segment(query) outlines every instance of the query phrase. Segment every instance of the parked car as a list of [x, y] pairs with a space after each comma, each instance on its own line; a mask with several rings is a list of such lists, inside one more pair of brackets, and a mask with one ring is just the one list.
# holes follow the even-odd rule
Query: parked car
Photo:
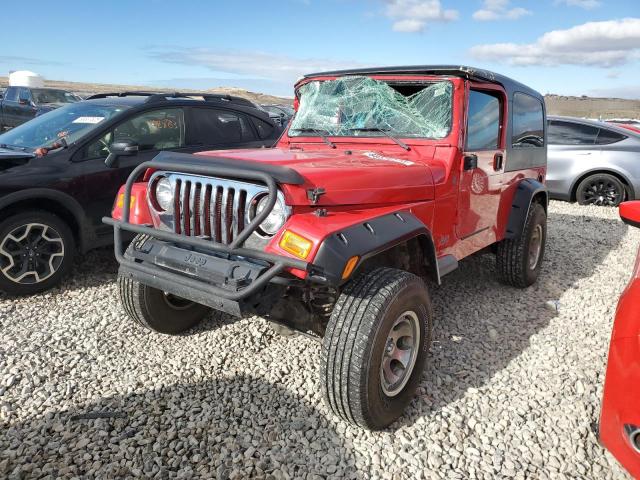
[[626, 199], [635, 199], [640, 193], [640, 136], [632, 131], [609, 123], [565, 117], [548, 116], [548, 160], [547, 185], [552, 198], [577, 202], [584, 205], [593, 205], [616, 206]]
[[636, 133], [640, 133], [640, 122], [619, 123], [617, 122], [608, 122], [616, 126], [630, 130]]
[[5, 128], [13, 128], [35, 117], [69, 103], [74, 103], [80, 100], [75, 94], [64, 90], [49, 88], [36, 88], [17, 86], [9, 86], [4, 93], [0, 105], [0, 131]]
[[[159, 333], [176, 334], [190, 328], [206, 317], [211, 308], [239, 316], [259, 314], [274, 323], [324, 339], [321, 370], [324, 395], [332, 411], [346, 420], [371, 429], [383, 428], [399, 417], [413, 396], [425, 365], [431, 337], [432, 309], [424, 276], [439, 282], [467, 256], [491, 246], [495, 251], [498, 276], [507, 284], [523, 289], [537, 281], [545, 250], [547, 217], [545, 109], [542, 95], [502, 75], [466, 67], [422, 66], [374, 68], [307, 75], [295, 85], [297, 113], [273, 150], [204, 152], [197, 156], [164, 152], [133, 170], [107, 223], [115, 226], [116, 256], [120, 264], [118, 280], [120, 300], [131, 320]], [[140, 234], [123, 253], [119, 240], [124, 231]]]
[[[28, 294], [44, 290], [56, 285], [71, 267], [74, 251], [84, 252], [92, 248], [110, 244], [114, 238], [111, 228], [102, 224], [101, 218], [110, 212], [118, 188], [136, 166], [152, 158], [160, 151], [193, 152], [223, 148], [271, 147], [281, 133], [266, 114], [248, 105], [241, 98], [209, 96], [199, 99], [180, 94], [144, 94], [130, 93], [97, 95], [86, 101], [71, 104], [43, 115], [0, 136], [0, 290], [14, 294]], [[118, 169], [108, 169], [104, 163], [106, 159]]]
[[[599, 429], [601, 442], [629, 472], [633, 478], [640, 478], [640, 318], [638, 314], [640, 307], [640, 250], [639, 250], [632, 278], [620, 298], [612, 331], [604, 389]], [[640, 201], [631, 201], [620, 204], [620, 215], [624, 222], [634, 227], [640, 227]]]

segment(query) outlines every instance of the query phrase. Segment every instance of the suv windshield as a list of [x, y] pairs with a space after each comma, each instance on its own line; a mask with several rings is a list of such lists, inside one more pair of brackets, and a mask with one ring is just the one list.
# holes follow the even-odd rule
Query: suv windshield
[[33, 100], [36, 104], [57, 103], [73, 103], [78, 101], [77, 97], [69, 92], [63, 90], [51, 89], [44, 89], [34, 88], [36, 89], [31, 89]]
[[314, 130], [329, 136], [382, 136], [386, 134], [396, 137], [411, 137], [436, 139], [445, 137], [450, 130], [452, 117], [452, 84], [448, 81], [425, 83], [403, 83], [391, 84], [366, 77], [351, 76], [329, 81], [313, 81], [299, 88], [300, 101], [299, 108], [291, 124], [289, 131], [289, 136], [307, 136]]
[[70, 104], [37, 117], [5, 133], [0, 136], [0, 145], [4, 144], [12, 146], [34, 148], [49, 146], [57, 140], [63, 138], [69, 143], [76, 141], [96, 128], [102, 123], [128, 108], [124, 106], [107, 106], [90, 103], [81, 102]]

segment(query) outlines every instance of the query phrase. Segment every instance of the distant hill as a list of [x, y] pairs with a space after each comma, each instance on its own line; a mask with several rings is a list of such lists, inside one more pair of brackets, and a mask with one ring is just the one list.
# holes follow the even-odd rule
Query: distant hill
[[[87, 83], [49, 80], [45, 80], [45, 87], [65, 89], [76, 93], [82, 96], [86, 96], [97, 93], [108, 92], [140, 91], [161, 93], [178, 91], [187, 93], [191, 92], [210, 93], [217, 93], [234, 95], [246, 98], [256, 103], [265, 104], [292, 104], [292, 98], [288, 98], [253, 92], [238, 88], [228, 87], [218, 87], [205, 90], [160, 88], [156, 87], [124, 85]], [[0, 77], [0, 89], [8, 85], [8, 77]]]
[[[549, 114], [603, 119], [620, 118], [631, 118], [640, 119], [640, 100], [629, 100], [613, 98], [602, 98], [563, 96], [551, 94], [544, 96]], [[105, 84], [86, 83], [46, 80], [45, 85], [50, 87], [66, 89], [84, 96], [96, 93], [105, 92], [139, 91], [168, 92], [175, 91], [175, 89], [140, 86]], [[248, 91], [243, 89], [231, 87], [216, 87], [203, 91], [207, 93], [220, 93], [240, 96], [257, 103], [266, 104], [273, 103], [292, 104], [292, 98], [282, 97]], [[0, 87], [5, 87], [9, 84], [7, 77], [0, 77]], [[178, 89], [183, 92], [196, 92], [196, 90]]]

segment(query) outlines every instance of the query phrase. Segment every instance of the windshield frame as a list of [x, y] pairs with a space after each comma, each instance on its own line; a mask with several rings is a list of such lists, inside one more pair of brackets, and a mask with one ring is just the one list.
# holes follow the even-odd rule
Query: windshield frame
[[[437, 138], [417, 136], [405, 136], [393, 131], [387, 131], [397, 139], [401, 139], [410, 144], [429, 144], [446, 141], [456, 129], [455, 120], [460, 114], [457, 107], [458, 101], [459, 89], [464, 87], [464, 80], [458, 77], [447, 75], [397, 75], [383, 74], [379, 75], [361, 75], [377, 81], [385, 82], [391, 86], [396, 85], [427, 85], [442, 82], [448, 82], [452, 85], [450, 99], [451, 117], [446, 135]], [[295, 102], [297, 107], [286, 131], [286, 136], [290, 144], [305, 138], [320, 138], [319, 134], [306, 133], [302, 135], [290, 135], [289, 131], [299, 108], [300, 96], [300, 88], [309, 83], [337, 80], [353, 75], [335, 76], [331, 75], [305, 78], [295, 85]], [[371, 135], [323, 135], [334, 143], [351, 142], [355, 139], [383, 140], [387, 143], [395, 143], [382, 133]]]

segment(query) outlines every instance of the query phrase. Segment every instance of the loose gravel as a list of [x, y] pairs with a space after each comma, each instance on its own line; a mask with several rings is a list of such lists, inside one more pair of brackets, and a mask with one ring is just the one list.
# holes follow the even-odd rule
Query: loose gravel
[[503, 286], [495, 281], [491, 255], [468, 259], [439, 286], [430, 286], [436, 317], [431, 354], [416, 397], [404, 416], [385, 432], [370, 433], [333, 418], [322, 401], [318, 371], [320, 344], [303, 336], [288, 338], [275, 335], [264, 320], [255, 318], [238, 321], [218, 315], [183, 336], [169, 337], [147, 332], [127, 319], [118, 303], [114, 281], [117, 267], [108, 248], [87, 254], [78, 264], [74, 275], [59, 289], [29, 298], [0, 297], [0, 477], [17, 478], [312, 478], [543, 478], [628, 478], [616, 461], [598, 445], [596, 434], [609, 338], [617, 299], [630, 275], [640, 233], [621, 224], [616, 210], [551, 202], [546, 256], [539, 284], [523, 291]]

